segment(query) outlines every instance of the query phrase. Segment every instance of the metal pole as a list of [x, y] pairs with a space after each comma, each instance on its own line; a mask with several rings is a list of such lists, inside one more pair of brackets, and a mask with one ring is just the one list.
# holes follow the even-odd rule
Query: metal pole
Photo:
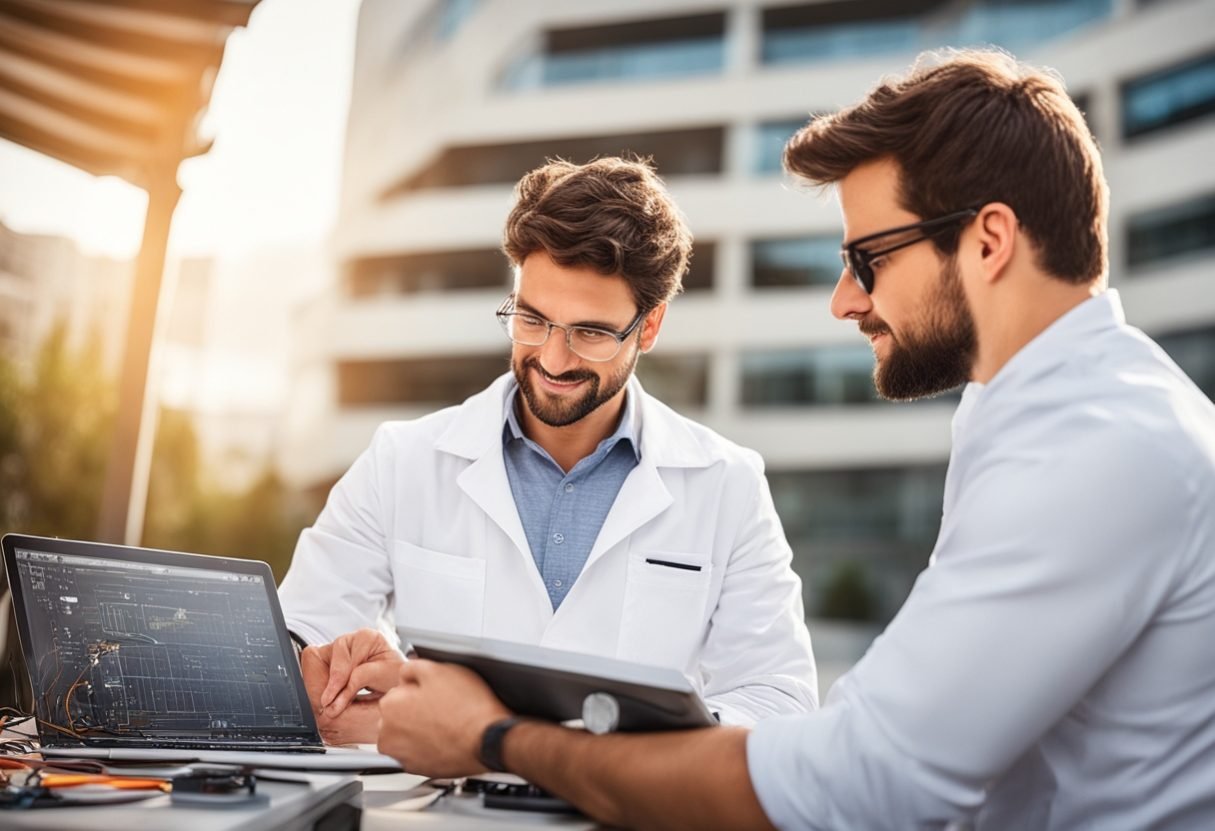
[[112, 443], [108, 458], [97, 535], [101, 541], [138, 545], [141, 539], [157, 417], [156, 396], [148, 394], [149, 371], [162, 285], [170, 223], [181, 192], [176, 180], [177, 160], [156, 166], [151, 172], [148, 187], [148, 204], [143, 239], [137, 260], [119, 385], [119, 398]]

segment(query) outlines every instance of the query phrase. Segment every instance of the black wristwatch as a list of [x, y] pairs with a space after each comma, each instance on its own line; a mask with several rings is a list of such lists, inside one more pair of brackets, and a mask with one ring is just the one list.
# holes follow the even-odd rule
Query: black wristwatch
[[488, 770], [496, 772], [506, 772], [506, 768], [502, 758], [503, 744], [507, 732], [525, 719], [517, 716], [512, 716], [493, 723], [486, 728], [482, 734], [478, 757], [479, 761], [486, 766]]

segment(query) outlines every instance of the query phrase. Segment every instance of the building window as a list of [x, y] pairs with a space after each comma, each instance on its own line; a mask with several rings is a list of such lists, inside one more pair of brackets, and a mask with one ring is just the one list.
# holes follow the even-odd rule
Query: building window
[[881, 401], [874, 388], [872, 377], [874, 359], [868, 345], [805, 348], [774, 351], [744, 352], [742, 356], [742, 403], [744, 407], [862, 405]]
[[779, 173], [783, 171], [782, 161], [785, 146], [793, 135], [810, 121], [811, 116], [761, 122], [756, 129], [756, 151], [754, 167], [755, 172], [762, 175]]
[[581, 163], [605, 156], [651, 157], [659, 175], [664, 177], [721, 174], [723, 164], [724, 129], [721, 125], [662, 132], [557, 138], [507, 144], [447, 147], [430, 163], [386, 191], [382, 198], [389, 199], [416, 190], [465, 186], [514, 184], [525, 174], [555, 157]]
[[765, 65], [859, 58], [902, 52], [912, 54], [927, 48], [992, 44], [1012, 48], [1037, 44], [1111, 15], [1113, 0], [1042, 0], [1022, 2], [1003, 0], [973, 0], [961, 3], [938, 0], [829, 0], [820, 3], [764, 9], [763, 13], [761, 58]]
[[490, 289], [508, 291], [511, 284], [511, 272], [505, 256], [495, 249], [413, 253], [403, 255], [362, 258], [349, 262], [346, 267], [345, 283], [348, 296], [358, 298], [373, 296]]
[[667, 78], [720, 72], [724, 64], [725, 14], [715, 13], [686, 17], [638, 21], [598, 26], [550, 30], [545, 33], [542, 50], [522, 56], [504, 72], [499, 83], [503, 89], [523, 89], [595, 82]]
[[1210, 115], [1215, 112], [1215, 53], [1124, 83], [1121, 90], [1122, 110], [1122, 130], [1125, 138], [1133, 138]]
[[716, 244], [711, 241], [698, 241], [694, 242], [687, 273], [683, 276], [682, 285], [684, 292], [695, 292], [711, 290], [715, 283], [716, 259]]
[[840, 235], [823, 236], [818, 235], [796, 238], [757, 240], [752, 242], [750, 247], [751, 267], [751, 284], [757, 288], [776, 288], [818, 286], [835, 286], [842, 269], [840, 257]]
[[1215, 400], [1215, 325], [1203, 328], [1169, 333], [1155, 337], [1156, 341], [1208, 398]]
[[636, 374], [646, 391], [673, 408], [702, 408], [706, 406], [708, 395], [708, 356], [704, 354], [671, 354], [652, 352], [641, 357], [637, 364]]
[[357, 406], [413, 405], [435, 407], [457, 404], [489, 385], [494, 379], [510, 369], [507, 354], [431, 357], [426, 358], [340, 361], [337, 366], [338, 400], [342, 407]]
[[925, 567], [939, 531], [944, 487], [945, 465], [892, 468], [825, 470], [771, 471], [767, 474], [777, 512], [794, 553], [794, 566], [803, 579], [806, 609], [812, 616], [829, 612], [835, 616], [888, 620], [903, 603], [917, 574]]
[[1130, 269], [1186, 258], [1215, 251], [1215, 194], [1208, 194], [1196, 199], [1139, 214], [1129, 218], [1127, 226], [1127, 262]]
[[480, 4], [481, 0], [439, 0], [438, 15], [436, 22], [436, 37], [440, 40], [450, 40], [467, 20], [477, 9]]

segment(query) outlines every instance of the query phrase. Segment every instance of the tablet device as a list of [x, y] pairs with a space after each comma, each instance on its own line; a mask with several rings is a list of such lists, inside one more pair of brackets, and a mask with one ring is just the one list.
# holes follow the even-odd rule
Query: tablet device
[[[469, 667], [484, 679], [507, 707], [517, 714], [555, 721], [586, 720], [593, 731], [651, 731], [712, 726], [718, 723], [687, 678], [677, 670], [520, 643], [399, 628], [402, 646], [410, 645], [419, 658]], [[591, 724], [599, 721], [599, 730]]]

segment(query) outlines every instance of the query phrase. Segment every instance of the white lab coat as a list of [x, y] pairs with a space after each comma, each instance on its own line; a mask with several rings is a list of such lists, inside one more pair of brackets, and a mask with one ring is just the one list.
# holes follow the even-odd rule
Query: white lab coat
[[[676, 668], [686, 673], [726, 723], [751, 723], [767, 715], [807, 711], [817, 706], [816, 670], [803, 615], [800, 580], [791, 569], [791, 554], [763, 477], [761, 457], [682, 417], [630, 382], [629, 394], [637, 396], [640, 461], [623, 484], [577, 581], [555, 613], [532, 555], [511, 493], [503, 458], [504, 407], [512, 379], [508, 373], [463, 404], [410, 422], [387, 422], [332, 492], [315, 525], [303, 532], [280, 592], [288, 628], [311, 643], [323, 643], [361, 627], [377, 627], [395, 639], [396, 625], [516, 641]], [[699, 566], [699, 571], [649, 564], [647, 558]]]

